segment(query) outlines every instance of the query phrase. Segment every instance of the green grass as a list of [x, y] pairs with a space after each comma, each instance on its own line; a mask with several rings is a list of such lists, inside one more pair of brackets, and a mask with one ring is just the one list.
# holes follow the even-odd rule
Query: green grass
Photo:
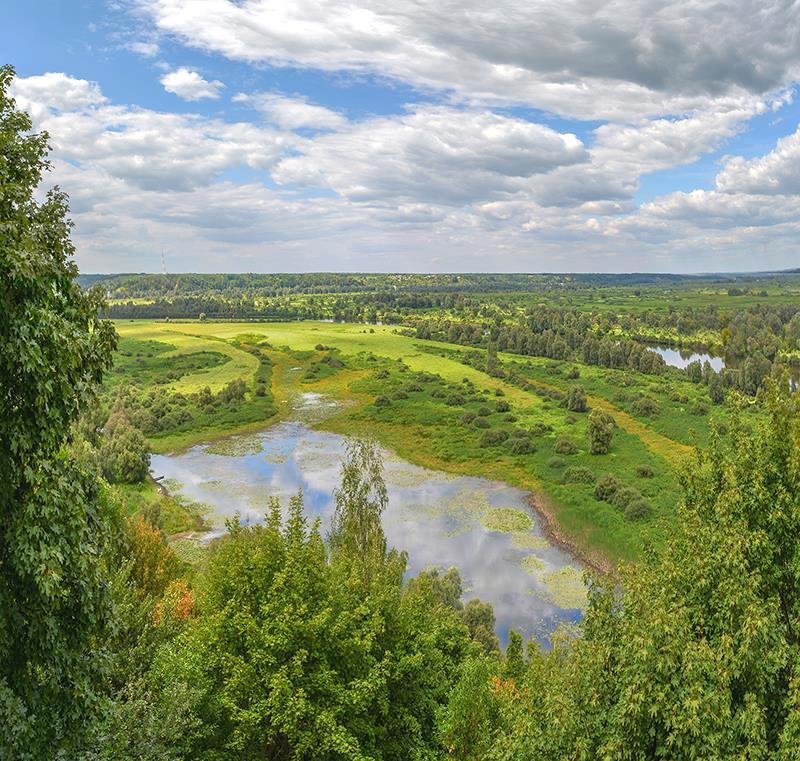
[[[173, 344], [186, 353], [216, 352], [230, 356], [220, 347], [229, 347], [235, 356], [224, 364], [190, 372], [173, 383], [193, 385], [200, 376], [236, 370], [252, 384], [261, 365], [252, 348], [268, 353], [271, 361], [271, 391], [279, 414], [261, 421], [224, 414], [204, 429], [192, 428], [153, 441], [161, 452], [234, 431], [257, 430], [288, 414], [292, 395], [311, 389], [350, 401], [338, 414], [317, 424], [344, 434], [373, 435], [403, 458], [430, 468], [497, 479], [539, 493], [556, 517], [561, 531], [587, 554], [598, 553], [614, 561], [637, 559], [645, 543], [661, 544], [674, 522], [681, 491], [675, 473], [695, 440], [702, 444], [708, 436], [709, 417], [693, 415], [689, 409], [705, 394], [705, 389], [670, 375], [660, 377], [506, 354], [499, 359], [524, 377], [531, 386], [524, 388], [461, 363], [464, 347], [402, 336], [393, 327], [327, 323], [189, 323], [121, 322], [116, 325], [123, 338]], [[588, 467], [596, 478], [611, 472], [627, 485], [635, 486], [653, 506], [653, 516], [639, 522], [627, 521], [621, 511], [593, 497], [593, 484], [562, 483], [563, 469], [557, 465]], [[619, 423], [610, 454], [599, 456], [588, 454], [586, 413], [569, 414], [558, 402], [536, 393], [537, 388], [564, 392], [575, 382], [585, 386], [591, 406], [607, 409]], [[476, 413], [488, 406], [488, 427], [509, 433], [536, 428], [543, 432], [532, 439], [536, 451], [514, 454], [508, 443], [485, 445], [485, 430], [462, 422], [463, 413]], [[635, 400], [641, 393], [656, 399], [659, 411], [652, 418], [635, 414]], [[558, 456], [554, 447], [561, 436], [576, 442], [578, 453]], [[440, 377], [415, 390], [414, 376], [421, 371]], [[371, 403], [377, 396], [387, 396], [390, 405], [381, 409]], [[642, 478], [636, 474], [641, 465], [652, 469], [653, 478]], [[495, 411], [499, 397], [512, 407], [508, 413]], [[580, 379], [569, 379], [566, 374], [573, 365], [579, 367]], [[346, 365], [340, 369], [323, 360], [332, 355]], [[157, 356], [175, 356], [173, 349]], [[376, 377], [382, 367], [388, 377]], [[253, 403], [249, 396], [242, 409]]]

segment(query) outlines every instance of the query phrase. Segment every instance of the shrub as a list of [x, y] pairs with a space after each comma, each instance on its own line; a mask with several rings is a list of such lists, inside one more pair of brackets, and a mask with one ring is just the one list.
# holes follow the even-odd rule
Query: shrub
[[586, 412], [588, 408], [587, 397], [584, 389], [582, 386], [576, 385], [571, 387], [567, 396], [566, 405], [568, 410], [572, 412]]
[[390, 374], [388, 370], [385, 368], [381, 368], [376, 372], [375, 377], [377, 379], [383, 379], [388, 378]]
[[509, 413], [510, 414], [506, 414], [503, 418], [503, 421], [512, 423], [517, 422], [518, 418], [513, 414]]
[[392, 398], [395, 400], [401, 400], [406, 399], [408, 398], [408, 394], [404, 391], [402, 390], [398, 390], [392, 394]]
[[531, 426], [530, 431], [531, 435], [539, 437], [548, 434], [554, 430], [552, 425], [546, 424], [540, 421], [538, 421]]
[[329, 351], [330, 347], [325, 345], [321, 343], [319, 343], [315, 345], [315, 350], [318, 351]]
[[476, 414], [471, 411], [467, 411], [460, 416], [459, 421], [463, 424], [467, 425], [473, 422], [476, 418]]
[[576, 424], [577, 420], [577, 419], [574, 415], [570, 414], [565, 417], [565, 422], [570, 425]]
[[487, 447], [499, 445], [506, 441], [509, 437], [507, 432], [502, 429], [490, 429], [485, 431], [481, 438], [480, 443], [481, 447]]
[[655, 474], [653, 468], [648, 465], [639, 465], [636, 469], [636, 476], [640, 478], [653, 478]]
[[633, 521], [643, 520], [650, 516], [652, 512], [652, 508], [649, 502], [645, 498], [640, 498], [630, 502], [624, 510], [624, 515], [626, 520]]
[[593, 472], [588, 468], [584, 466], [570, 466], [563, 472], [562, 481], [565, 484], [572, 484], [577, 483], [590, 484], [594, 482], [595, 476]]
[[626, 486], [622, 486], [617, 488], [611, 500], [614, 505], [624, 511], [632, 502], [643, 499], [642, 495], [636, 487]]
[[452, 406], [463, 406], [465, 403], [465, 398], [460, 394], [456, 393], [452, 393], [447, 397], [446, 401], [447, 405]]
[[690, 407], [690, 413], [697, 416], [705, 416], [708, 414], [709, 410], [708, 406], [702, 401], [698, 400]]
[[406, 385], [405, 389], [409, 392], [419, 392], [423, 391], [423, 387], [417, 383], [412, 382]]
[[575, 455], [578, 451], [578, 447], [573, 441], [566, 437], [561, 437], [555, 442], [554, 450], [557, 454], [564, 455]]
[[620, 487], [620, 483], [616, 477], [610, 474], [605, 474], [596, 483], [594, 494], [595, 498], [599, 501], [611, 501], [617, 491]]
[[580, 370], [576, 367], [572, 367], [568, 372], [566, 376], [567, 378], [572, 380], [580, 378]]
[[390, 406], [391, 402], [389, 398], [383, 395], [379, 395], [374, 401], [374, 405], [379, 408], [384, 408]]
[[631, 407], [632, 410], [635, 415], [645, 417], [652, 417], [657, 416], [660, 412], [660, 407], [658, 403], [654, 398], [647, 396], [642, 396], [634, 401]]
[[505, 392], [501, 388], [497, 388], [496, 390], [495, 388], [495, 396], [501, 397], [505, 396]]
[[490, 426], [490, 422], [484, 417], [476, 417], [473, 422], [474, 427], [484, 429], [488, 429]]
[[243, 399], [247, 389], [245, 381], [240, 378], [231, 381], [219, 391], [218, 398], [225, 402], [229, 402]]
[[555, 456], [549, 458], [547, 462], [548, 467], [555, 469], [560, 469], [566, 467], [566, 462], [563, 457]]
[[599, 410], [593, 410], [589, 417], [587, 432], [590, 444], [590, 452], [595, 455], [608, 453], [610, 449], [615, 425], [615, 421], [609, 414]]
[[491, 410], [487, 407], [485, 406], [481, 406], [477, 411], [477, 415], [481, 417], [485, 417], [490, 415], [491, 414]]
[[504, 400], [501, 400], [496, 403], [496, 411], [500, 413], [509, 412], [510, 406], [508, 402]]
[[535, 445], [527, 438], [514, 437], [509, 439], [508, 448], [512, 454], [519, 455], [529, 454], [536, 451]]

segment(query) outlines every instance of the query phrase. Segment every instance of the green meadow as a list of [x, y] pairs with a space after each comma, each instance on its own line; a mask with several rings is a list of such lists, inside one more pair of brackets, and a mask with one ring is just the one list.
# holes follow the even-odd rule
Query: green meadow
[[[249, 387], [242, 399], [215, 411], [198, 413], [180, 429], [148, 437], [155, 451], [170, 451], [231, 433], [264, 428], [291, 414], [291, 400], [303, 390], [314, 390], [349, 402], [335, 415], [314, 424], [345, 434], [372, 436], [410, 462], [451, 472], [491, 477], [531, 491], [539, 507], [550, 516], [555, 535], [598, 567], [638, 558], [645, 544], [661, 545], [674, 522], [680, 495], [678, 474], [696, 444], [707, 441], [711, 421], [720, 412], [708, 409], [700, 387], [676, 377], [645, 374], [501, 353], [498, 359], [514, 379], [493, 376], [480, 367], [465, 364], [465, 347], [407, 337], [393, 327], [321, 322], [233, 323], [117, 321], [121, 344], [110, 384], [155, 385], [190, 401], [205, 386], [215, 393], [239, 378]], [[574, 384], [584, 387], [589, 408], [606, 410], [617, 423], [610, 452], [603, 455], [590, 454], [587, 433], [588, 412], [569, 413], [561, 399]], [[596, 482], [610, 473], [622, 489], [633, 490], [647, 504], [646, 514], [632, 519], [619, 505], [595, 498]], [[268, 391], [261, 398], [253, 393], [266, 362], [269, 367]]]

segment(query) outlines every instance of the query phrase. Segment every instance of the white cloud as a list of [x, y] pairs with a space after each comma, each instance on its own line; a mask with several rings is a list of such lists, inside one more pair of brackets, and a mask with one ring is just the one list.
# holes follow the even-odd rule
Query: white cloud
[[181, 67], [162, 76], [160, 81], [166, 91], [170, 92], [187, 101], [197, 101], [203, 99], [215, 99], [219, 97], [220, 91], [224, 86], [219, 80], [209, 81], [205, 80], [200, 74], [185, 67]]
[[302, 128], [307, 128], [325, 130], [336, 130], [345, 127], [348, 123], [346, 118], [334, 111], [312, 103], [308, 99], [300, 97], [290, 97], [276, 93], [258, 93], [251, 95], [239, 93], [232, 98], [234, 102], [246, 103], [261, 112], [272, 123], [284, 129], [294, 130]]
[[653, 0], [613, 0], [601, 3], [578, 0], [540, 0], [528, 4], [512, 0], [498, 0], [490, 5], [478, 0], [432, 0], [423, 4], [410, 0], [356, 0], [345, 5], [337, 0], [302, 0], [290, 3], [279, 0], [138, 0], [160, 31], [176, 36], [184, 43], [238, 60], [315, 68], [327, 71], [372, 72], [484, 102], [524, 103], [565, 115], [616, 120], [683, 112], [706, 106], [713, 99], [771, 92], [798, 78], [800, 18], [791, 0], [730, 0], [711, 4], [703, 0], [680, 0], [667, 4]]
[[11, 93], [17, 101], [19, 107], [27, 111], [34, 119], [41, 116], [49, 109], [61, 111], [76, 111], [107, 102], [97, 83], [71, 77], [61, 72], [49, 72], [42, 75], [16, 79], [12, 82]]
[[153, 41], [140, 41], [142, 40], [132, 42], [127, 45], [128, 49], [137, 54], [147, 58], [153, 58], [158, 55], [160, 49], [158, 43]]
[[561, 134], [544, 126], [483, 111], [461, 110], [443, 107], [424, 107], [399, 117], [374, 119], [353, 125], [350, 129], [318, 137], [303, 144], [300, 155], [282, 159], [272, 174], [278, 182], [292, 185], [329, 187], [351, 200], [392, 205], [404, 203], [433, 203], [441, 205], [458, 205], [491, 198], [523, 189], [529, 177], [547, 172], [555, 167], [587, 160], [588, 156], [583, 144], [573, 134]]
[[101, 169], [114, 177], [141, 188], [156, 190], [170, 189], [184, 191], [210, 183], [226, 170], [243, 166], [258, 170], [269, 170], [294, 140], [292, 135], [242, 122], [234, 123], [188, 114], [175, 114], [108, 104], [96, 85], [59, 74], [15, 80], [14, 89], [34, 117], [34, 127], [49, 131], [56, 157], [66, 159], [81, 166]]
[[800, 127], [796, 132], [780, 139], [775, 149], [763, 157], [747, 160], [742, 157], [729, 157], [717, 178], [716, 185], [719, 190], [728, 193], [740, 192], [762, 194], [787, 194], [800, 195]]

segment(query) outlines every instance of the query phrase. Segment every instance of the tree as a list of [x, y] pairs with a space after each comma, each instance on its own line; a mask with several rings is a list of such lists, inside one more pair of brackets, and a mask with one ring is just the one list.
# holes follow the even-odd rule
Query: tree
[[0, 738], [0, 758], [50, 758], [74, 748], [98, 707], [98, 681], [102, 662], [96, 640], [111, 615], [103, 561], [113, 514], [94, 476], [71, 458], [66, 447], [71, 427], [92, 398], [105, 370], [109, 368], [116, 339], [112, 325], [97, 318], [103, 300], [97, 292], [83, 292], [77, 284], [65, 195], [56, 187], [39, 203], [34, 195], [49, 165], [47, 135], [31, 133], [30, 117], [18, 111], [7, 92], [15, 72], [9, 67], [0, 67], [0, 442], [0, 654], [0, 713], [3, 717]]
[[595, 409], [590, 413], [588, 423], [587, 432], [589, 439], [591, 453], [596, 455], [601, 454], [607, 454], [610, 450], [615, 426], [615, 422], [612, 416], [601, 410]]
[[100, 446], [100, 463], [103, 474], [111, 483], [138, 483], [146, 480], [149, 470], [150, 456], [146, 439], [141, 432], [130, 424], [126, 415], [122, 411], [111, 414], [104, 428]]
[[341, 467], [341, 483], [334, 493], [335, 509], [331, 524], [330, 541], [333, 554], [347, 559], [349, 563], [360, 568], [364, 581], [368, 581], [376, 566], [382, 563], [386, 554], [386, 541], [381, 522], [381, 516], [388, 503], [388, 494], [383, 477], [383, 465], [380, 451], [373, 441], [354, 439], [347, 444], [345, 458]]
[[570, 386], [566, 402], [567, 409], [572, 412], [586, 412], [588, 408], [587, 397], [584, 388], [579, 385]]

